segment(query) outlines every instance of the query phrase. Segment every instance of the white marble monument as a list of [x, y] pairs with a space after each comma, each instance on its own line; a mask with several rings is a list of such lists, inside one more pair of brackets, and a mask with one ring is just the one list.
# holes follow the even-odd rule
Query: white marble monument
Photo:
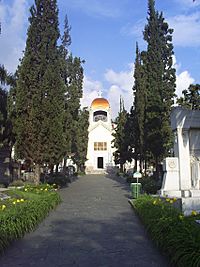
[[183, 212], [187, 215], [192, 210], [196, 210], [200, 212], [200, 110], [189, 110], [179, 107], [177, 107], [172, 110], [171, 117], [171, 124], [174, 134], [174, 157], [166, 158], [164, 161], [164, 174], [162, 186], [160, 193], [163, 196], [173, 197], [177, 197], [181, 198]]

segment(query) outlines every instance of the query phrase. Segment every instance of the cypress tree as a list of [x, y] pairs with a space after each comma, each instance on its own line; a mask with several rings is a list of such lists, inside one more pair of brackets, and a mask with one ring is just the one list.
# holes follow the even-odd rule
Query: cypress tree
[[76, 136], [77, 130], [78, 125], [77, 124], [78, 119], [79, 121], [80, 104], [80, 100], [82, 97], [83, 91], [82, 86], [83, 88], [83, 69], [82, 64], [84, 61], [77, 57], [74, 57], [70, 54], [67, 61], [68, 71], [68, 85], [67, 98], [66, 107], [68, 111], [67, 113], [72, 115], [71, 116], [71, 127], [70, 125], [71, 131], [71, 153], [76, 153], [77, 145], [76, 143], [78, 139], [73, 137], [75, 137]]
[[83, 170], [86, 159], [87, 143], [88, 137], [88, 121], [87, 112], [85, 109], [81, 111], [80, 108], [80, 100], [82, 97], [83, 73], [83, 68], [81, 64], [85, 62], [78, 57], [73, 57], [73, 55], [69, 53], [68, 48], [71, 43], [71, 39], [70, 34], [71, 27], [69, 26], [67, 16], [65, 18], [64, 33], [61, 39], [62, 43], [60, 47], [60, 54], [62, 61], [62, 68], [61, 75], [63, 79], [65, 86], [65, 102], [64, 125], [65, 145], [63, 146], [64, 150], [64, 172], [66, 167], [66, 158], [72, 155], [73, 160], [77, 165], [79, 169]]
[[172, 145], [172, 131], [170, 125], [170, 113], [175, 93], [175, 70], [172, 66], [173, 45], [172, 44], [172, 34], [173, 30], [169, 29], [168, 25], [164, 20], [162, 12], [159, 14], [155, 9], [155, 0], [149, 0], [148, 5], [148, 17], [147, 19], [148, 23], [145, 27], [144, 34], [144, 40], [147, 41], [146, 64], [145, 68], [147, 77], [147, 92], [145, 118], [146, 146], [146, 154], [149, 153], [158, 170], [159, 161], [163, 159], [163, 157], [167, 155], [169, 149]]
[[75, 126], [76, 132], [74, 138], [74, 143], [73, 141], [74, 147], [74, 154], [73, 159], [76, 164], [77, 164], [78, 170], [79, 171], [84, 172], [85, 170], [85, 163], [87, 159], [86, 157], [87, 153], [88, 141], [88, 137], [89, 117], [89, 113], [87, 109], [85, 107], [84, 109], [79, 111], [78, 118], [77, 122], [76, 120], [75, 122], [76, 128]]
[[124, 164], [129, 158], [129, 148], [128, 150], [129, 144], [129, 139], [126, 138], [126, 134], [128, 133], [128, 122], [127, 124], [128, 118], [128, 114], [124, 107], [124, 103], [121, 97], [120, 98], [120, 110], [115, 122], [116, 123], [116, 127], [114, 132], [113, 135], [114, 136], [113, 145], [116, 149], [114, 153], [113, 153], [115, 164], [119, 164], [120, 166], [120, 171], [123, 172], [124, 170]]
[[67, 158], [71, 153], [72, 132], [73, 116], [73, 112], [74, 111], [70, 110], [69, 103], [70, 98], [69, 95], [69, 70], [68, 72], [69, 66], [69, 59], [68, 61], [69, 53], [69, 47], [71, 43], [71, 39], [70, 32], [71, 28], [68, 23], [68, 19], [66, 14], [64, 24], [64, 30], [63, 34], [61, 38], [61, 44], [59, 47], [59, 51], [61, 62], [61, 76], [63, 80], [65, 86], [64, 89], [64, 126], [64, 133], [63, 154], [64, 162], [63, 171], [65, 174], [66, 170], [66, 166]]
[[0, 145], [9, 146], [11, 150], [11, 142], [13, 138], [12, 131], [12, 126], [8, 112], [8, 106], [9, 108], [8, 101], [8, 92], [5, 86], [14, 86], [15, 84], [15, 76], [11, 74], [10, 75], [4, 67], [5, 66], [0, 65]]
[[60, 59], [58, 51], [57, 42], [59, 37], [58, 20], [58, 12], [56, 0], [37, 0], [30, 10], [31, 14], [29, 21], [30, 23], [24, 56], [18, 71], [18, 77], [16, 95], [16, 119], [14, 124], [14, 128], [16, 135], [16, 139], [15, 148], [17, 156], [22, 159], [26, 159], [30, 161], [34, 167], [35, 171], [35, 182], [38, 183], [40, 178], [40, 168], [45, 163], [49, 165], [55, 164], [61, 160], [61, 155], [63, 140], [63, 121], [64, 99], [64, 85], [60, 75]]
[[134, 111], [133, 109], [134, 114], [133, 119], [134, 117], [134, 132], [135, 136], [134, 138], [135, 158], [136, 164], [137, 166], [137, 161], [139, 158], [140, 165], [140, 169], [142, 169], [142, 162], [145, 158], [144, 153], [144, 128], [146, 100], [146, 79], [145, 70], [142, 61], [141, 54], [138, 47], [138, 45], [136, 42], [136, 53], [135, 68], [134, 75], [135, 81], [133, 89], [134, 95], [134, 101], [133, 105]]

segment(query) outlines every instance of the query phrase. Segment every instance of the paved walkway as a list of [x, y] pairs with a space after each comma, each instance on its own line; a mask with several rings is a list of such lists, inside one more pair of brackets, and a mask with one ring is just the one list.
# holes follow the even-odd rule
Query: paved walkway
[[100, 175], [89, 175], [80, 178], [61, 191], [61, 195], [63, 200], [62, 204], [57, 207], [56, 211], [51, 212], [44, 222], [39, 226], [35, 232], [28, 234], [21, 240], [17, 241], [7, 249], [6, 254], [0, 257], [0, 267], [25, 267], [29, 266], [40, 267], [65, 267], [69, 266], [92, 267], [122, 267], [126, 266], [149, 267], [166, 267], [170, 265], [165, 258], [161, 256], [159, 252], [148, 238], [141, 224], [127, 200], [129, 196], [129, 186], [125, 183], [121, 183], [118, 178], [111, 178]]

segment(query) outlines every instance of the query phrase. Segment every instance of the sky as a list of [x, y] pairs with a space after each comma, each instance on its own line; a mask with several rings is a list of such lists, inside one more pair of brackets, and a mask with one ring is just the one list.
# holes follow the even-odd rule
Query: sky
[[[119, 111], [119, 99], [121, 94], [124, 99], [125, 107], [129, 111], [133, 101], [133, 93], [132, 88], [134, 84], [134, 80], [133, 75], [134, 71], [135, 51], [136, 42], [138, 42], [140, 50], [146, 50], [146, 44], [143, 39], [143, 31], [144, 27], [147, 22], [147, 0], [58, 0], [60, 31], [62, 35], [65, 14], [67, 14], [71, 30], [72, 43], [70, 49], [74, 56], [78, 56], [85, 61], [84, 66], [84, 77], [82, 106], [89, 106], [94, 98], [98, 97], [98, 92], [102, 91], [102, 96], [108, 99], [111, 106], [113, 119]], [[174, 31], [173, 35], [174, 55], [174, 64], [177, 76], [176, 83], [177, 87], [176, 92], [179, 97], [183, 89], [187, 89], [191, 83], [200, 83], [200, 0], [160, 0], [156, 0], [156, 10], [162, 11], [165, 19]], [[2, 32], [0, 36], [0, 64], [2, 64], [11, 72], [15, 71], [25, 48], [27, 29], [29, 24], [28, 19], [30, 15], [29, 9], [35, 0], [0, 0], [0, 19], [2, 26]]]

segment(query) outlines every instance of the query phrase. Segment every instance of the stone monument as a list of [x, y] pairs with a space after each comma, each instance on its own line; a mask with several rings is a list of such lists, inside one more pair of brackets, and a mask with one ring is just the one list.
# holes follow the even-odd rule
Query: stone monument
[[188, 110], [181, 107], [176, 107], [172, 110], [171, 117], [171, 125], [174, 135], [174, 157], [169, 157], [164, 160], [164, 175], [162, 185], [160, 192], [161, 196], [176, 197], [180, 198], [183, 212], [187, 215], [193, 210], [200, 212], [200, 110]]

